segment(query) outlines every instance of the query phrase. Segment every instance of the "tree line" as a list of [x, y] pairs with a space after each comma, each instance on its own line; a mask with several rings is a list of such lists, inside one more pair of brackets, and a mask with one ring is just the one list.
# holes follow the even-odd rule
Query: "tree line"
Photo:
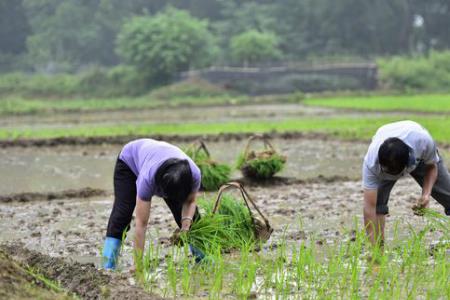
[[0, 72], [23, 70], [37, 72], [75, 72], [92, 65], [109, 67], [124, 64], [137, 68], [145, 76], [163, 81], [178, 71], [215, 64], [235, 64], [246, 65], [278, 60], [291, 61], [325, 57], [356, 57], [366, 59], [382, 56], [421, 53], [425, 54], [434, 49], [450, 49], [450, 0], [281, 0], [277, 1], [259, 0], [250, 1], [238, 0], [44, 0], [0, 0]]

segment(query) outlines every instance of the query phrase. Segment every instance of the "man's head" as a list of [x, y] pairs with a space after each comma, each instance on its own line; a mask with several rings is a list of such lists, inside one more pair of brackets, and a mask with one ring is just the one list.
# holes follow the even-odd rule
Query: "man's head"
[[407, 167], [409, 159], [409, 148], [403, 141], [398, 138], [389, 138], [383, 142], [379, 149], [378, 156], [380, 165], [383, 171], [384, 172], [393, 175], [398, 175]]
[[161, 191], [164, 197], [172, 201], [180, 202], [184, 202], [188, 196], [191, 192], [193, 187], [193, 182], [192, 175], [189, 163], [187, 160], [185, 160], [174, 158], [172, 158], [165, 161], [158, 169], [155, 176], [155, 182]]

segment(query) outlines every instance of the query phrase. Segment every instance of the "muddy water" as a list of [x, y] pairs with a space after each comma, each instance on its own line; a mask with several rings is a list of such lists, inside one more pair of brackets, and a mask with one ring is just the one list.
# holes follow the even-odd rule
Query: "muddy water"
[[[0, 149], [0, 156], [4, 159], [0, 161], [0, 194], [7, 194], [23, 192], [45, 192], [88, 187], [112, 190], [112, 178], [114, 163], [121, 146], [78, 146], [74, 147], [64, 146], [53, 148], [14, 148]], [[311, 140], [275, 140], [274, 143], [279, 150], [288, 157], [286, 167], [279, 175], [303, 179], [314, 178], [320, 175], [329, 176], [339, 175], [358, 179], [361, 160], [367, 146], [363, 143], [356, 143], [333, 141]], [[221, 162], [235, 165], [236, 159], [245, 146], [246, 141], [231, 141], [208, 144], [210, 151], [214, 158]], [[232, 177], [241, 177], [240, 173], [236, 170]], [[255, 144], [256, 149], [262, 145]]]
[[[115, 160], [122, 146], [103, 145], [101, 146], [62, 146], [50, 148], [12, 148], [0, 149], [0, 195], [25, 192], [45, 192], [88, 187], [97, 188], [112, 191], [112, 177]], [[367, 149], [367, 143], [358, 142], [327, 141], [316, 139], [300, 139], [298, 140], [275, 140], [274, 144], [279, 151], [288, 157], [286, 168], [278, 175], [303, 179], [315, 178], [322, 175], [327, 177], [338, 176], [345, 176], [352, 179], [360, 178], [361, 161]], [[229, 141], [208, 144], [212, 156], [220, 162], [227, 163], [234, 166], [239, 153], [244, 149], [246, 141]], [[241, 177], [240, 171], [234, 170], [233, 178]], [[444, 158], [450, 158], [449, 152], [442, 151]], [[256, 149], [262, 145], [255, 144]], [[180, 147], [187, 146], [181, 143]]]

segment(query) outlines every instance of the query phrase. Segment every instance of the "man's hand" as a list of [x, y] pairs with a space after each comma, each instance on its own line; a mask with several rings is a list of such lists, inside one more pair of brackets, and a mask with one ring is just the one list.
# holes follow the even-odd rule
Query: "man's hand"
[[415, 215], [423, 216], [423, 209], [428, 208], [430, 201], [430, 196], [428, 195], [422, 195], [418, 200], [416, 204], [414, 204], [412, 208], [414, 212]]

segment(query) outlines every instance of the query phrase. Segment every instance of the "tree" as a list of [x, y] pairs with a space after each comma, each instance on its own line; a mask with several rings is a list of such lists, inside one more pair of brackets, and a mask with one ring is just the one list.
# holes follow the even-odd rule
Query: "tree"
[[246, 65], [281, 58], [281, 51], [277, 48], [278, 40], [274, 34], [270, 33], [265, 33], [254, 30], [250, 30], [233, 37], [231, 40], [230, 48], [232, 56], [237, 61]]
[[179, 72], [188, 70], [192, 67], [201, 67], [205, 66], [210, 62], [216, 51], [215, 43], [211, 34], [208, 30], [208, 23], [194, 18], [187, 12], [173, 8], [169, 8], [154, 16], [134, 17], [129, 21], [125, 23], [118, 37], [117, 44], [117, 52], [123, 58], [125, 62], [136, 67], [139, 72], [149, 80], [160, 83], [166, 82]]
[[22, 0], [2, 0], [0, 3], [0, 52], [17, 55], [23, 53], [26, 49], [26, 38], [30, 31], [29, 25], [22, 4]]

